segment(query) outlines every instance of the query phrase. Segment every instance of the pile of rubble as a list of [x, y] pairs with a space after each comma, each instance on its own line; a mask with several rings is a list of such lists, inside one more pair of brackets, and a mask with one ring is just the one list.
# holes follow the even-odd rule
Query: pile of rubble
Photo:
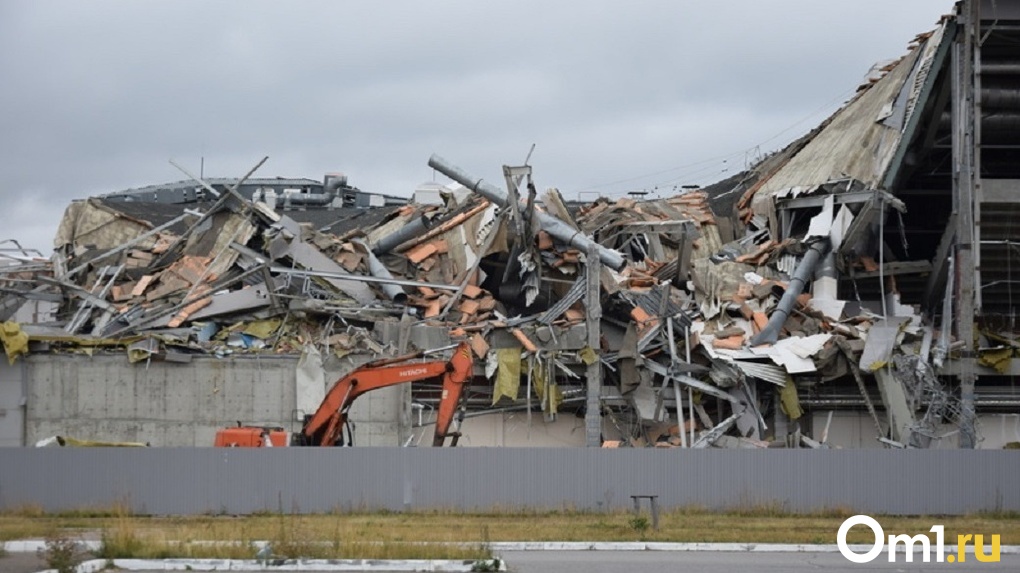
[[[845, 205], [836, 213], [831, 195], [802, 238], [778, 240], [760, 216], [747, 216], [747, 232], [734, 232], [735, 222], [715, 217], [705, 193], [694, 189], [672, 198], [648, 201], [600, 199], [589, 205], [568, 205], [554, 188], [538, 195], [529, 166], [504, 167], [505, 189], [478, 179], [434, 156], [429, 164], [458, 183], [445, 186], [441, 202], [380, 208], [370, 224], [313, 227], [232, 191], [221, 194], [197, 179], [217, 200], [157, 217], [133, 205], [133, 215], [99, 198], [73, 203], [64, 215], [51, 259], [19, 255], [0, 268], [2, 343], [10, 360], [31, 352], [126, 351], [129, 361], [187, 361], [192, 354], [300, 353], [310, 345], [337, 354], [391, 355], [417, 347], [425, 350], [467, 339], [483, 366], [473, 387], [471, 408], [498, 406], [540, 411], [551, 420], [559, 411], [585, 412], [596, 392], [604, 446], [716, 447], [825, 446], [825, 440], [798, 435], [792, 428], [803, 413], [798, 393], [836, 379], [858, 384], [881, 434], [885, 434], [863, 377], [894, 361], [894, 349], [914, 343], [920, 356], [932, 346], [912, 308], [880, 318], [859, 305], [836, 299], [833, 255], [853, 232], [854, 213]], [[924, 392], [939, 394], [943, 409], [925, 417], [929, 432], [953, 404], [915, 363], [895, 366], [914, 377], [918, 405]], [[16, 322], [9, 320], [25, 302], [53, 304], [52, 321]], [[773, 428], [781, 418], [790, 428]]]
[[[196, 180], [172, 184], [168, 193], [190, 204], [149, 203], [165, 186], [73, 203], [66, 211], [49, 259], [14, 247], [0, 248], [0, 340], [10, 360], [30, 352], [125, 352], [131, 361], [186, 361], [196, 354], [325, 353], [364, 357], [442, 348], [467, 339], [481, 363], [466, 405], [470, 411], [519, 410], [553, 419], [562, 411], [584, 416], [586, 445], [685, 447], [827, 447], [832, 410], [854, 411], [855, 434], [872, 434], [859, 420], [875, 424], [874, 436], [889, 447], [933, 447], [978, 445], [978, 411], [1015, 416], [1020, 400], [1013, 379], [1020, 371], [1020, 343], [1013, 300], [1017, 171], [1015, 131], [1007, 120], [1017, 109], [1015, 67], [1000, 59], [1012, 41], [993, 21], [962, 25], [960, 8], [930, 32], [916, 37], [903, 58], [878, 66], [848, 102], [809, 133], [729, 179], [666, 199], [566, 202], [555, 189], [538, 192], [529, 166], [504, 166], [499, 185], [479, 179], [435, 155], [428, 164], [455, 184], [432, 184], [410, 205], [385, 196], [361, 197], [342, 175], [273, 184]], [[969, 53], [988, 79], [964, 82], [952, 62]], [[996, 160], [981, 160], [972, 133], [995, 139]], [[413, 400], [426, 404], [437, 396], [420, 386]], [[341, 214], [332, 205], [369, 207]], [[999, 48], [973, 51], [987, 41]]]

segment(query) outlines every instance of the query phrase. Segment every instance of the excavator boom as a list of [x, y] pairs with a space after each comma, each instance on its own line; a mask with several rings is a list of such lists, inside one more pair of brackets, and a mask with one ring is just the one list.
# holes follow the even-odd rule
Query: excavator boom
[[363, 367], [358, 369], [337, 381], [329, 391], [317, 410], [304, 426], [303, 433], [313, 445], [326, 446], [334, 445], [340, 437], [348, 408], [359, 396], [373, 390], [396, 385], [439, 377], [446, 372], [447, 362], [424, 362], [380, 367]]
[[[473, 376], [473, 360], [469, 344], [461, 343], [456, 348], [450, 361], [412, 361], [425, 355], [421, 353], [371, 362], [359, 367], [334, 383], [316, 411], [306, 422], [297, 440], [301, 445], [324, 446], [343, 445], [343, 429], [347, 420], [347, 411], [356, 399], [367, 392], [381, 388], [432, 379], [442, 378], [443, 386], [433, 446], [443, 446], [447, 435], [453, 435], [452, 445], [456, 445], [457, 436], [448, 432], [464, 387]], [[256, 447], [280, 444], [282, 428], [270, 433], [263, 427], [239, 426], [235, 428], [226, 428], [217, 433], [216, 446]]]

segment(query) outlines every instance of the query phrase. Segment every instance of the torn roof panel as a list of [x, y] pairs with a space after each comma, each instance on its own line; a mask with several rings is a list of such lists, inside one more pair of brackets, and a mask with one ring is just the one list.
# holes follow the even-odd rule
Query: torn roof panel
[[868, 188], [881, 188], [894, 159], [902, 148], [904, 129], [922, 105], [918, 105], [923, 86], [934, 77], [930, 69], [934, 52], [944, 40], [943, 29], [949, 24], [943, 23], [939, 29], [897, 62], [881, 77], [834, 114], [791, 156], [758, 184], [753, 202], [755, 213], [766, 213], [766, 208], [761, 206], [772, 194], [792, 187], [819, 185], [828, 181], [850, 177], [864, 182]]
[[[580, 208], [576, 221], [585, 232], [595, 237], [602, 245], [625, 252], [633, 260], [648, 259], [663, 263], [669, 263], [677, 259], [678, 251], [686, 241], [691, 241], [690, 259], [707, 258], [717, 251], [723, 244], [715, 216], [710, 207], [707, 194], [701, 191], [689, 191], [671, 198], [646, 201], [624, 198], [612, 202], [603, 198]], [[681, 223], [693, 226], [693, 230], [687, 232]]]
[[[91, 249], [106, 250], [120, 246], [139, 235], [151, 229], [153, 225], [140, 218], [128, 215], [116, 209], [111, 208], [96, 198], [83, 201], [75, 201], [66, 208], [53, 244], [57, 248], [69, 247], [73, 248], [86, 247]], [[148, 248], [155, 244], [156, 238], [147, 239]]]
[[392, 217], [400, 210], [403, 206], [388, 206], [384, 207], [376, 207], [369, 209], [353, 207], [346, 207], [335, 209], [311, 209], [303, 211], [286, 211], [287, 215], [302, 223], [308, 223], [318, 230], [342, 236], [357, 230], [365, 230], [376, 226]]

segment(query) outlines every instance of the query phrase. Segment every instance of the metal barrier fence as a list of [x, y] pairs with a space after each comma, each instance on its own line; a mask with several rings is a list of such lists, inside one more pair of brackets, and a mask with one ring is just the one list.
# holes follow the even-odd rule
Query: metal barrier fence
[[960, 514], [979, 511], [1020, 511], [1020, 452], [959, 450], [721, 450], [460, 448], [454, 449], [368, 448], [282, 448], [259, 450], [198, 448], [0, 449], [0, 511], [34, 504], [48, 511], [125, 506], [141, 514], [244, 514], [263, 511], [314, 513], [360, 509], [576, 509], [597, 511], [630, 507], [632, 495], [657, 495], [662, 509], [691, 506], [713, 509], [740, 508], [808, 512], [839, 508], [874, 514]]

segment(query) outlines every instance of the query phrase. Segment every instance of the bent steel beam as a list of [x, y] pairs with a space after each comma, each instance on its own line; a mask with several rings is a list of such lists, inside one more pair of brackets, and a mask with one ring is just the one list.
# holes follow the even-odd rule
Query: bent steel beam
[[[594, 245], [598, 252], [602, 263], [617, 271], [623, 269], [626, 265], [626, 261], [620, 253], [614, 250], [606, 248], [562, 221], [544, 212], [536, 211], [535, 215], [542, 229], [561, 242], [572, 246], [586, 253], [590, 244]], [[433, 168], [501, 207], [507, 206], [509, 201], [506, 192], [482, 179], [476, 178], [439, 156], [434, 154], [428, 161], [428, 165]]]

